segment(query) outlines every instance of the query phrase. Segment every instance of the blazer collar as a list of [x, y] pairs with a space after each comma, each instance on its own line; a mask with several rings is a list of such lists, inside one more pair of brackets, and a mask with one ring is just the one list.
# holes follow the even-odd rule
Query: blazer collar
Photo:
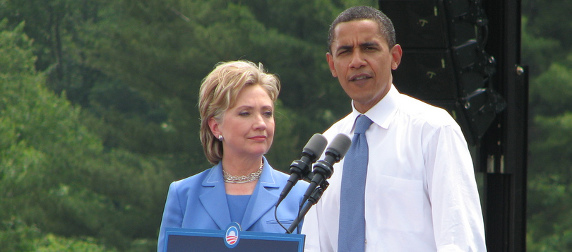
[[243, 230], [247, 230], [260, 219], [270, 210], [274, 207], [279, 197], [279, 186], [275, 172], [264, 157], [264, 164], [263, 171], [249, 202], [246, 209], [244, 219], [243, 217], [242, 226]]
[[[255, 188], [246, 209], [241, 225], [242, 230], [247, 230], [275, 205], [279, 197], [279, 190], [280, 186], [277, 179], [275, 172], [263, 156], [264, 162], [263, 171]], [[204, 190], [199, 197], [201, 202], [211, 217], [219, 227], [221, 229], [225, 229], [231, 221], [230, 216], [222, 172], [222, 166], [220, 162], [213, 167], [202, 184]]]
[[202, 204], [212, 219], [218, 226], [222, 230], [226, 228], [231, 221], [230, 216], [222, 172], [222, 165], [220, 162], [212, 168], [206, 178], [204, 179], [202, 184], [203, 188], [199, 197]]

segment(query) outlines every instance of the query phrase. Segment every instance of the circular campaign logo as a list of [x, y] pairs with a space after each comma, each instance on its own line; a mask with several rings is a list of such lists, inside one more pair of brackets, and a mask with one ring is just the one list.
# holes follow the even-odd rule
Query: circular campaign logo
[[232, 223], [227, 227], [224, 239], [225, 245], [229, 248], [233, 248], [238, 245], [239, 239], [240, 226], [238, 223], [234, 222], [235, 223]]

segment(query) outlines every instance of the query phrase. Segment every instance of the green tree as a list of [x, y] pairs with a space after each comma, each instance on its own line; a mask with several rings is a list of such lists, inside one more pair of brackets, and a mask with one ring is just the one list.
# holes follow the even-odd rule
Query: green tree
[[[280, 100], [277, 122], [278, 128], [276, 141], [268, 156], [271, 163], [282, 169], [299, 153], [299, 149], [313, 133], [322, 131], [333, 121], [349, 111], [349, 100], [329, 73], [325, 58], [325, 41], [328, 24], [335, 14], [326, 12], [334, 8], [332, 2], [322, 1], [312, 4], [301, 1], [290, 2], [262, 1], [250, 3], [235, 3], [227, 1], [149, 1], [145, 2], [127, 0], [107, 2], [106, 18], [97, 23], [86, 38], [95, 38], [86, 51], [89, 64], [107, 75], [124, 83], [145, 97], [161, 106], [168, 115], [162, 124], [171, 129], [178, 142], [170, 142], [175, 147], [167, 151], [187, 165], [178, 164], [175, 173], [189, 175], [210, 166], [205, 162], [197, 135], [199, 124], [198, 119], [197, 101], [200, 82], [217, 62], [239, 59], [246, 59], [256, 62], [262, 62], [270, 72], [277, 73], [282, 81]], [[294, 12], [297, 25], [286, 27], [274, 17], [290, 15]], [[303, 4], [304, 12], [286, 10], [299, 7], [296, 3]], [[318, 16], [307, 14], [316, 12]]]
[[570, 220], [572, 175], [570, 169], [572, 162], [572, 151], [570, 147], [572, 142], [572, 108], [570, 87], [572, 89], [572, 49], [571, 45], [572, 37], [568, 33], [572, 23], [568, 21], [566, 9], [571, 7], [569, 1], [552, 1], [548, 2], [532, 0], [523, 1], [522, 59], [524, 64], [530, 66], [530, 102], [529, 149], [527, 227], [527, 247], [529, 251], [568, 251], [572, 249], [572, 224]]
[[[136, 155], [120, 149], [105, 150], [101, 140], [83, 125], [80, 109], [72, 107], [66, 99], [57, 96], [46, 88], [44, 75], [35, 71], [31, 42], [23, 32], [23, 22], [13, 30], [6, 30], [7, 22], [3, 21], [0, 25], [0, 88], [2, 95], [0, 99], [0, 190], [0, 218], [1, 222], [0, 239], [3, 248], [24, 249], [37, 246], [28, 244], [35, 240], [43, 244], [46, 240], [67, 241], [80, 245], [83, 237], [95, 237], [107, 247], [125, 250], [132, 248], [154, 248], [156, 236], [165, 196], [164, 191], [172, 177], [168, 171], [161, 169], [163, 165], [161, 161]], [[14, 240], [22, 242], [14, 245]]]

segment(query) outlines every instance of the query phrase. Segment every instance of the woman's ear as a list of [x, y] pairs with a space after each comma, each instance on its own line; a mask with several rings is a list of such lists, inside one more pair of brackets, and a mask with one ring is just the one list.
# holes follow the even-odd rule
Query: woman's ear
[[213, 135], [217, 138], [221, 135], [222, 135], [222, 133], [219, 128], [219, 124], [220, 125], [214, 117], [210, 117], [208, 120], [208, 124], [211, 131]]

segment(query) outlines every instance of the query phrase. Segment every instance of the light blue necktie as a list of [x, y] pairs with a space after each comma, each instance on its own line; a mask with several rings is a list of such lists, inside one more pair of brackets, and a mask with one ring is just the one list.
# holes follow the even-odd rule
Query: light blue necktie
[[364, 212], [365, 208], [364, 204], [365, 188], [368, 160], [368, 146], [365, 132], [373, 122], [366, 115], [360, 115], [357, 119], [351, 146], [345, 156], [343, 169], [340, 202], [339, 233], [338, 236], [338, 251], [343, 252], [358, 251], [363, 252], [365, 249], [365, 221]]

